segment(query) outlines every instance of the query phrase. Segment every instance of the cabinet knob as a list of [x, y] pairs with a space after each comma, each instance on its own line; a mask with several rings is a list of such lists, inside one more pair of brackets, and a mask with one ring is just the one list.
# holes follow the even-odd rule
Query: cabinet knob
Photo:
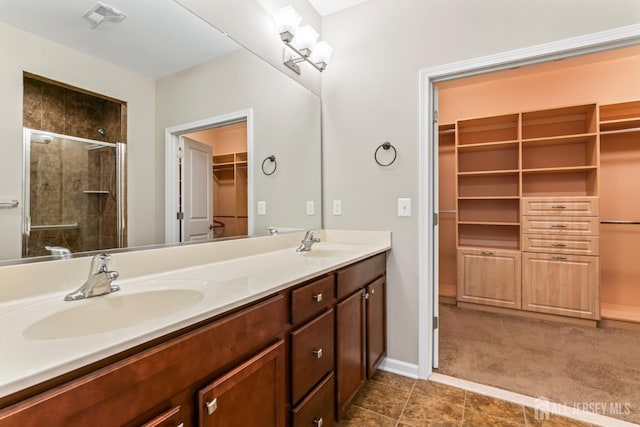
[[322, 358], [323, 354], [323, 352], [322, 348], [318, 349], [314, 349], [312, 352], [314, 356], [318, 359]]
[[323, 299], [323, 293], [313, 294], [312, 299], [316, 302], [321, 302]]
[[313, 423], [315, 427], [322, 427], [323, 425], [323, 418], [319, 417], [321, 418], [315, 418], [313, 419]]
[[215, 398], [211, 401], [204, 402], [207, 409], [208, 415], [212, 415], [217, 409], [217, 398]]
[[568, 258], [561, 256], [554, 256], [550, 259], [555, 260], [565, 260]]
[[371, 289], [370, 292], [370, 293], [372, 297], [375, 293], [375, 289]]
[[494, 252], [490, 251], [483, 251], [482, 250], [481, 255], [492, 256], [495, 254]]
[[370, 296], [369, 292], [367, 292], [365, 291], [362, 296], [365, 300], [369, 299]]

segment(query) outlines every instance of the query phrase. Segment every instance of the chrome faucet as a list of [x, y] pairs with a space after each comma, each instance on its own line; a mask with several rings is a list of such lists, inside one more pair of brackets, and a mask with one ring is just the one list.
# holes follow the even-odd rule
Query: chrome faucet
[[45, 249], [50, 252], [53, 258], [62, 259], [67, 259], [71, 258], [71, 252], [68, 248], [60, 246], [45, 246]]
[[314, 243], [316, 243], [320, 242], [320, 238], [314, 238], [314, 231], [307, 231], [304, 237], [304, 238], [299, 246], [296, 250], [298, 252], [305, 252], [310, 251], [313, 244]]
[[65, 296], [65, 301], [71, 301], [83, 299], [118, 291], [121, 287], [111, 283], [119, 277], [118, 271], [109, 271], [109, 266], [112, 258], [110, 254], [100, 253], [93, 257], [88, 278], [84, 284], [77, 290]]

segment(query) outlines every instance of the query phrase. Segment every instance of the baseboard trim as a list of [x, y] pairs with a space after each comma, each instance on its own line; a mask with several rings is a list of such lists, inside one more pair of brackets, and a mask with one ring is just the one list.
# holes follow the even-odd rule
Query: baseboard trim
[[381, 370], [412, 378], [417, 379], [419, 376], [419, 368], [417, 364], [413, 364], [398, 360], [389, 358], [387, 357], [380, 363], [379, 368]]
[[591, 412], [554, 402], [542, 401], [538, 398], [528, 396], [502, 389], [450, 376], [437, 373], [433, 373], [429, 376], [428, 380], [444, 384], [491, 397], [511, 402], [520, 405], [533, 408], [540, 408], [541, 404], [548, 404], [542, 407], [547, 412], [584, 422], [596, 425], [612, 427], [632, 427], [638, 425], [626, 421]]

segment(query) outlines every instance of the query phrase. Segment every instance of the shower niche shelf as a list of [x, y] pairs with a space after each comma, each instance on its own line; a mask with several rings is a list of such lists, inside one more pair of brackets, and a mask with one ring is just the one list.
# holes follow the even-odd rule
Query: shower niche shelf
[[107, 190], [84, 190], [83, 193], [86, 194], [108, 194], [111, 193]]

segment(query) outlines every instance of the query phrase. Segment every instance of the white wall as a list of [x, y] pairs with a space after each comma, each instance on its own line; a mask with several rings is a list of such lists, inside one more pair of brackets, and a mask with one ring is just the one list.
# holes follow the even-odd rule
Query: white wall
[[[253, 170], [255, 199], [267, 201], [267, 216], [257, 216], [255, 203], [248, 208], [254, 217], [254, 234], [265, 234], [268, 226], [308, 229], [321, 227], [321, 172], [320, 168], [321, 148], [320, 98], [245, 49], [241, 49], [222, 57], [157, 81], [157, 108], [156, 145], [164, 146], [164, 133], [166, 128], [249, 109], [253, 109], [253, 162], [248, 169]], [[272, 154], [276, 156], [278, 166], [274, 175], [266, 176], [260, 170], [264, 159]], [[314, 216], [305, 215], [306, 201], [313, 201], [317, 207]]]
[[[331, 63], [322, 78], [324, 168], [323, 173], [325, 226], [329, 228], [350, 229], [392, 230], [392, 248], [388, 263], [388, 357], [413, 364], [418, 362], [418, 228], [417, 207], [420, 202], [418, 191], [418, 73], [420, 69], [632, 24], [640, 22], [640, 3], [636, 0], [535, 0], [371, 0], [353, 8], [323, 17], [323, 34], [335, 47]], [[387, 139], [398, 148], [398, 159], [394, 167], [380, 168], [373, 160], [373, 150]], [[413, 198], [413, 217], [396, 217], [396, 201], [399, 196]], [[341, 198], [343, 207], [342, 217], [331, 215], [331, 202]]]
[[303, 19], [301, 25], [309, 24], [320, 33], [319, 41], [324, 39], [321, 26], [321, 17], [307, 0], [247, 0], [239, 1], [217, 0], [175, 0], [222, 31], [228, 33], [230, 37], [256, 54], [290, 77], [300, 82], [316, 94], [320, 95], [320, 74], [308, 64], [301, 64], [302, 73], [298, 75], [283, 65], [283, 50], [284, 46], [276, 30], [273, 18], [273, 13], [285, 5], [292, 5]]
[[[2, 152], [0, 159], [0, 199], [18, 199], [24, 205], [22, 198], [22, 125], [23, 70], [74, 86], [128, 102], [128, 180], [129, 244], [138, 246], [158, 242], [162, 235], [157, 235], [157, 223], [162, 224], [163, 217], [153, 210], [156, 194], [155, 187], [157, 182], [155, 169], [148, 167], [148, 158], [155, 158], [157, 148], [154, 144], [153, 132], [155, 101], [155, 91], [153, 81], [123, 69], [48, 41], [39, 37], [0, 23], [0, 50], [2, 57], [0, 64], [0, 92], [2, 99], [0, 106], [0, 145]], [[21, 221], [22, 209], [0, 209], [0, 259], [12, 259], [21, 257]]]

